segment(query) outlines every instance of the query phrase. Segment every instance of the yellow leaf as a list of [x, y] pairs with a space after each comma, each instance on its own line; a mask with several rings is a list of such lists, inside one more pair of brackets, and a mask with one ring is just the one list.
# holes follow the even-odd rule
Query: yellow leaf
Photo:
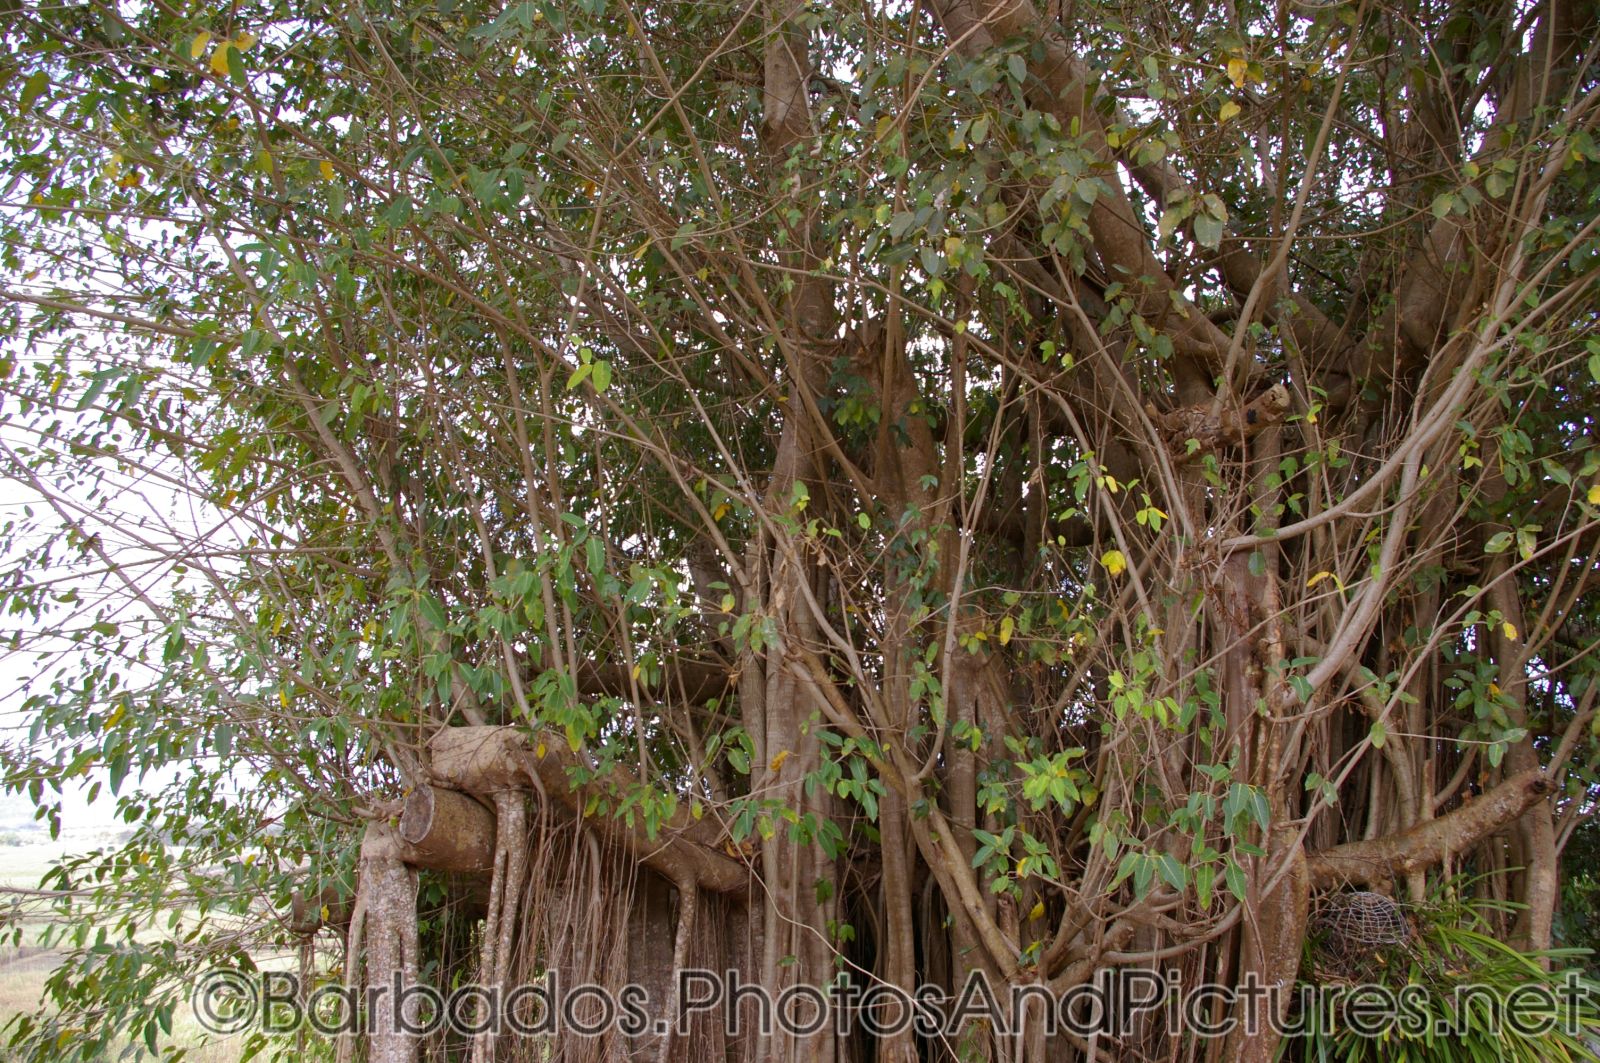
[[213, 73], [219, 76], [227, 76], [230, 72], [230, 61], [229, 57], [232, 46], [230, 42], [225, 41], [218, 45], [210, 60], [210, 68]]
[[1320, 582], [1325, 579], [1332, 577], [1332, 572], [1323, 570], [1316, 573], [1307, 580], [1306, 587], [1308, 589], [1313, 588]]
[[1101, 563], [1108, 573], [1114, 577], [1120, 575], [1127, 567], [1126, 557], [1118, 550], [1112, 550], [1102, 554]]
[[322, 178], [326, 181], [332, 181], [335, 177], [335, 169], [329, 160], [324, 160], [320, 162], [319, 168]]
[[1508, 640], [1518, 640], [1518, 632], [1516, 627], [1509, 620], [1502, 623], [1502, 632]]
[[1035, 921], [1043, 917], [1045, 913], [1045, 907], [1041, 899], [1033, 906], [1028, 915], [1029, 921]]
[[545, 743], [541, 739], [538, 743], [535, 750], [536, 758], [542, 761], [547, 751]]
[[1002, 619], [999, 632], [999, 641], [1002, 646], [1006, 645], [1011, 639], [1014, 629], [1014, 619], [1008, 615]]
[[769, 763], [769, 769], [773, 772], [778, 772], [790, 755], [790, 751], [784, 749], [772, 757]]
[[1592, 505], [1600, 505], [1600, 482], [1589, 488], [1587, 494], [1587, 501]]
[[1247, 60], [1239, 57], [1230, 57], [1227, 62], [1227, 74], [1235, 87], [1242, 88], [1247, 78], [1249, 65]]
[[211, 39], [212, 35], [206, 31], [201, 31], [193, 40], [190, 46], [190, 58], [197, 61], [204, 53]]
[[1228, 100], [1222, 106], [1219, 113], [1219, 119], [1221, 123], [1225, 123], [1235, 117], [1241, 112], [1241, 108], [1239, 104], [1232, 100]]
[[281, 706], [286, 709], [289, 707], [289, 700], [285, 691], [280, 689], [279, 694], [279, 698]]
[[713, 510], [713, 519], [719, 521], [729, 512], [731, 508], [730, 504], [726, 502], [722, 502]]
[[698, 800], [694, 800], [691, 804], [690, 811], [691, 817], [696, 821], [703, 819], [704, 811], [702, 803]]
[[252, 33], [245, 31], [237, 35], [233, 43], [235, 47], [241, 51], [247, 51], [257, 42], [258, 38]]

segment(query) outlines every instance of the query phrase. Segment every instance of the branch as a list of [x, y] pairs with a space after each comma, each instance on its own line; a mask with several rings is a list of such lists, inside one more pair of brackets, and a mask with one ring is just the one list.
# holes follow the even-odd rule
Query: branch
[[1452, 812], [1395, 835], [1345, 844], [1307, 856], [1313, 889], [1329, 889], [1343, 884], [1364, 885], [1427, 869], [1442, 862], [1449, 854], [1463, 851], [1515, 819], [1556, 790], [1556, 784], [1538, 769], [1532, 769], [1514, 776]]
[[578, 768], [589, 770], [581, 753], [573, 753], [561, 736], [535, 750], [528, 732], [511, 727], [467, 726], [442, 728], [429, 742], [432, 776], [443, 785], [476, 793], [535, 788], [566, 806], [577, 818], [627, 851], [635, 859], [680, 884], [690, 882], [716, 893], [740, 893], [749, 888], [750, 872], [746, 865], [713, 847], [722, 832], [713, 820], [694, 821], [685, 802], [652, 839], [640, 822], [631, 826], [623, 820], [607, 814], [584, 815], [591, 795], [613, 800], [638, 782], [620, 768], [592, 781], [574, 786], [571, 773]]
[[673, 658], [662, 662], [660, 674], [653, 681], [641, 676], [630, 682], [631, 669], [623, 664], [580, 664], [576, 670], [577, 691], [582, 697], [607, 696], [632, 698], [636, 687], [639, 694], [653, 700], [668, 701], [680, 699], [691, 705], [700, 705], [727, 694], [736, 679], [727, 664], [713, 660], [690, 658]]
[[[948, 37], [966, 54], [978, 54], [998, 40], [1023, 36], [1036, 44], [1027, 67], [1032, 80], [1027, 91], [1034, 106], [1054, 114], [1064, 129], [1080, 128], [1088, 148], [1109, 164], [1116, 158], [1105, 139], [1105, 122], [1092, 106], [1094, 75], [1088, 64], [1069, 50], [1064, 40], [1048, 31], [1031, 4], [1012, 0], [937, 0], [932, 6]], [[1116, 179], [1106, 180], [1087, 221], [1094, 243], [1114, 275], [1124, 276], [1142, 314], [1166, 328], [1178, 353], [1199, 366], [1214, 370], [1222, 365], [1231, 340], [1198, 311], [1168, 275], [1150, 245], [1148, 235], [1125, 190]], [[1185, 400], [1195, 402], [1210, 395], [1198, 369]]]

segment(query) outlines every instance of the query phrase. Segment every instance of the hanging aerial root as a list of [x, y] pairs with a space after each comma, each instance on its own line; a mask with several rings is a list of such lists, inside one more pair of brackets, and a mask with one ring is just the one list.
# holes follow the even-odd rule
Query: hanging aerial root
[[[395, 830], [386, 823], [369, 823], [361, 849], [357, 897], [348, 940], [345, 976], [346, 989], [359, 988], [364, 945], [365, 981], [370, 988], [380, 988], [368, 1020], [368, 1063], [416, 1063], [418, 1052], [417, 1038], [400, 1030], [396, 1021], [394, 987], [416, 985], [418, 974], [417, 876], [403, 860], [408, 849]], [[347, 1038], [339, 1046], [339, 1063], [347, 1063], [355, 1045]]]
[[[600, 782], [574, 787], [571, 778], [587, 762], [563, 741], [544, 743], [519, 728], [475, 726], [442, 729], [429, 742], [430, 776], [440, 788], [428, 797], [413, 795], [415, 828], [407, 834], [422, 849], [422, 823], [438, 818], [446, 802], [454, 803], [481, 837], [484, 823], [474, 810], [444, 795], [464, 790], [494, 805], [493, 874], [480, 950], [478, 983], [491, 988], [553, 976], [566, 985], [597, 984], [618, 992], [629, 983], [650, 982], [653, 999], [675, 1008], [668, 996], [705, 934], [721, 940], [724, 929], [708, 925], [707, 904], [720, 911], [749, 893], [750, 867], [720, 850], [720, 827], [693, 819], [684, 805], [654, 836], [607, 815], [585, 816], [588, 800], [630, 782], [613, 775]], [[471, 1063], [532, 1057], [550, 1063], [596, 1063], [643, 1053], [661, 1060], [715, 1058], [723, 1038], [698, 1029], [683, 1037], [650, 1033], [634, 1038], [616, 1029], [590, 1039], [558, 1038], [540, 1048], [485, 1032], [472, 1040]], [[677, 889], [677, 926], [666, 942], [645, 929], [653, 924], [641, 911], [669, 912], [671, 889]], [[538, 829], [530, 836], [526, 802], [529, 789], [540, 795]], [[726, 946], [707, 959], [718, 970], [728, 958]], [[466, 847], [481, 859], [481, 845]]]
[[[699, 891], [693, 881], [677, 884], [679, 901], [678, 910], [678, 922], [675, 935], [668, 1003], [664, 1014], [670, 1018], [677, 1015], [680, 1007], [679, 994], [679, 973], [687, 968], [690, 948], [695, 932], [695, 926], [699, 905]], [[670, 1063], [677, 1033], [675, 1023], [669, 1023], [661, 1040], [658, 1056], [658, 1063]]]
[[[365, 878], [358, 878], [357, 889], [352, 902], [351, 916], [346, 933], [346, 947], [342, 978], [346, 1000], [355, 1000], [358, 993], [360, 984], [360, 959], [364, 942], [366, 898], [361, 886]], [[336, 1063], [349, 1063], [353, 1059], [356, 1045], [356, 1034], [352, 1028], [339, 1035], [336, 1050]]]
[[[511, 727], [471, 726], [443, 728], [428, 742], [433, 778], [442, 785], [479, 794], [527, 788], [535, 782], [579, 819], [591, 794], [604, 794], [600, 784], [572, 787], [570, 771], [584, 764], [563, 740], [534, 747], [527, 732]], [[750, 867], [717, 849], [720, 828], [709, 820], [694, 821], [685, 802], [653, 838], [641, 824], [632, 827], [606, 816], [585, 820], [591, 827], [637, 860], [674, 882], [692, 879], [703, 890], [721, 893], [745, 892], [750, 884]], [[604, 784], [626, 789], [630, 781], [613, 773]]]
[[[519, 985], [551, 980], [565, 987], [595, 984], [615, 993], [640, 977], [627, 933], [635, 899], [625, 858], [603, 850], [594, 832], [575, 818], [546, 815], [542, 805], [529, 852], [529, 864], [520, 901], [522, 914], [515, 929], [515, 946], [508, 957], [509, 982]], [[605, 1063], [624, 1058], [646, 1058], [614, 1027], [595, 1037], [542, 1036], [502, 1041], [498, 1048], [500, 1059], [546, 1063]]]
[[[513, 947], [519, 920], [519, 905], [528, 862], [529, 845], [526, 810], [526, 791], [506, 789], [495, 793], [493, 876], [490, 888], [489, 912], [485, 922], [480, 968], [480, 983], [493, 994], [507, 986]], [[497, 1033], [491, 1025], [473, 1038], [472, 1063], [492, 1063], [496, 1055]]]

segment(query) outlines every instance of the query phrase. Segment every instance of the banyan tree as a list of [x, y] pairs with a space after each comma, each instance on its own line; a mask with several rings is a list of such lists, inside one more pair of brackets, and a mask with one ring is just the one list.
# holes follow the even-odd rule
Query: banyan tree
[[[127, 839], [61, 861], [33, 894], [60, 958], [39, 1011], [10, 1021], [16, 1058], [86, 1060], [183, 1044], [189, 991], [212, 971], [292, 970], [301, 1002], [379, 986], [590, 987], [567, 1018], [582, 1027], [636, 986], [648, 1020], [589, 1032], [389, 1028], [400, 1001], [368, 997], [366, 1032], [247, 1030], [230, 1043], [283, 1056], [347, 1061], [1234, 1060], [1315, 1057], [1335, 1034], [1240, 1023], [1211, 1034], [1123, 1000], [1094, 1031], [1005, 1007], [1019, 988], [1052, 1000], [1134, 970], [1172, 987], [1265, 985], [1278, 1026], [1303, 1015], [1288, 989], [1409, 972], [1426, 983], [1501, 964], [1515, 982], [1553, 982], [1571, 965], [1565, 853], [1594, 813], [1600, 624], [1600, 331], [1600, 80], [1593, 0], [1237, 0], [1224, 4], [1033, 0], [243, 0], [233, 3], [0, 2], [0, 437], [8, 694], [5, 778], [53, 824], [83, 787], [127, 825]], [[715, 972], [768, 995], [857, 991], [842, 1020], [805, 1032], [684, 1010], [685, 971]], [[893, 989], [958, 995], [978, 983], [1000, 1003], [953, 1029], [892, 1023]], [[1572, 1030], [1515, 1041], [1522, 1059], [1580, 1056], [1594, 1009], [1571, 1003]], [[1447, 1058], [1465, 1035], [1406, 1042], [1419, 1058]], [[1219, 1024], [1262, 1006], [1241, 998], [1202, 1009]]]

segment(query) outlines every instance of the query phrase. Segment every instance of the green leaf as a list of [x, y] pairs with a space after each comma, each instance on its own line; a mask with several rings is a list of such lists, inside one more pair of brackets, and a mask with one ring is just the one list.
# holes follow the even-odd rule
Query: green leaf
[[1160, 879], [1173, 889], [1181, 893], [1188, 887], [1188, 868], [1169, 853], [1163, 853], [1157, 859], [1157, 869]]
[[1248, 898], [1247, 880], [1243, 870], [1234, 859], [1229, 858], [1225, 871], [1225, 880], [1229, 889], [1241, 903], [1246, 903]]
[[1192, 223], [1192, 227], [1195, 239], [1203, 247], [1214, 249], [1218, 247], [1225, 230], [1225, 222], [1205, 214], [1195, 214]]
[[425, 592], [419, 596], [418, 603], [420, 614], [431, 626], [434, 630], [443, 631], [448, 625], [447, 617], [444, 607], [437, 597], [430, 593]]
[[598, 360], [593, 363], [591, 382], [597, 392], [603, 392], [608, 388], [612, 378], [612, 368], [609, 361]]
[[49, 80], [47, 74], [40, 69], [29, 76], [24, 83], [20, 99], [20, 109], [22, 113], [26, 114], [49, 87]]
[[1133, 869], [1133, 884], [1136, 898], [1143, 899], [1148, 893], [1153, 880], [1155, 871], [1154, 862], [1148, 855], [1139, 854], [1138, 859]]

